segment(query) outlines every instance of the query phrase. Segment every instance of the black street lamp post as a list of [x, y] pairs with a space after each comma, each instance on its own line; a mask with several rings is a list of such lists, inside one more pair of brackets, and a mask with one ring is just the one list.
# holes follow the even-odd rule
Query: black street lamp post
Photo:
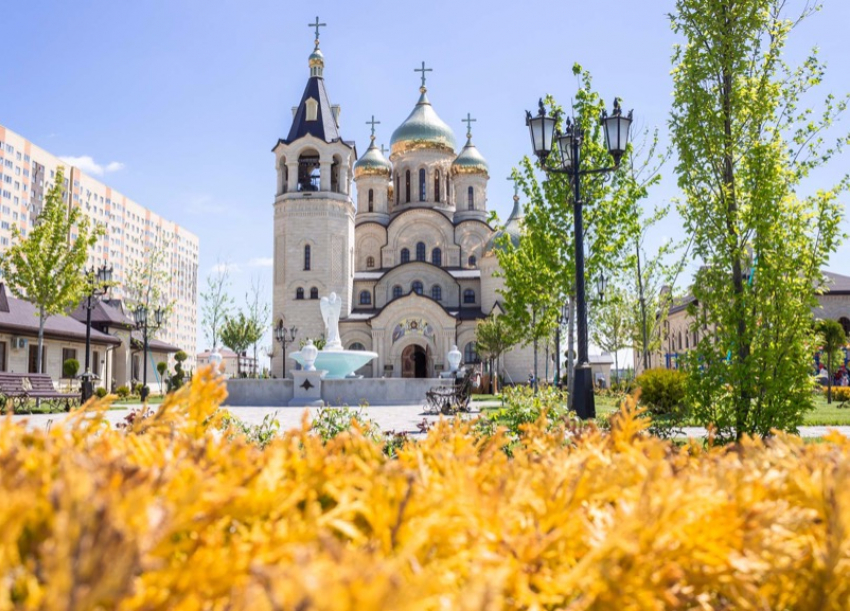
[[149, 393], [149, 389], [147, 385], [147, 356], [148, 348], [149, 330], [155, 330], [162, 326], [165, 312], [162, 308], [158, 307], [153, 311], [154, 319], [154, 324], [149, 324], [148, 309], [146, 305], [140, 303], [133, 312], [136, 325], [143, 333], [143, 367], [142, 388], [140, 394], [141, 401], [144, 403]]
[[[584, 136], [584, 131], [581, 126], [567, 118], [564, 132], [556, 131], [559, 118], [558, 114], [548, 115], [541, 98], [538, 113], [535, 117], [526, 110], [526, 124], [529, 128], [534, 152], [538, 158], [541, 167], [546, 173], [565, 174], [570, 177], [573, 189], [576, 279], [575, 283], [576, 297], [576, 315], [578, 335], [578, 362], [575, 370], [574, 405], [577, 414], [581, 419], [595, 418], [595, 407], [592, 379], [588, 353], [587, 301], [585, 291], [584, 242], [580, 178], [585, 175], [606, 173], [616, 169], [627, 147], [629, 131], [632, 120], [632, 113], [622, 114], [619, 99], [615, 99], [613, 111], [610, 116], [603, 111], [601, 118], [608, 150], [615, 162], [614, 167], [587, 169], [581, 169], [581, 146]], [[553, 148], [555, 141], [559, 152], [561, 168], [549, 167], [546, 162]]]
[[93, 395], [93, 380], [94, 375], [91, 370], [90, 358], [91, 352], [91, 313], [98, 299], [106, 294], [112, 281], [113, 267], [104, 265], [96, 269], [94, 267], [85, 271], [88, 281], [88, 292], [84, 306], [86, 310], [86, 333], [85, 356], [85, 367], [84, 372], [81, 376], [82, 380], [81, 387], [81, 403], [86, 403]]
[[297, 328], [294, 327], [288, 328], [284, 326], [284, 322], [281, 318], [275, 328], [275, 338], [282, 346], [282, 378], [286, 378], [286, 345], [293, 342], [297, 334]]

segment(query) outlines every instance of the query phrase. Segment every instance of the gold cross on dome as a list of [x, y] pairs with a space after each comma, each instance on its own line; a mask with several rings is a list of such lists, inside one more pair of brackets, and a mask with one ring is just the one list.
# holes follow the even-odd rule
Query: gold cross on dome
[[372, 139], [374, 139], [375, 133], [375, 125], [382, 123], [380, 121], [376, 121], [374, 115], [372, 115], [371, 120], [365, 123], [371, 126], [371, 135]]
[[306, 24], [310, 27], [315, 28], [315, 33], [316, 45], [318, 45], [319, 38], [320, 36], [320, 32], [319, 28], [328, 26], [326, 23], [320, 23], [317, 15], [315, 23]]
[[433, 69], [425, 67], [425, 63], [423, 60], [421, 63], [421, 67], [413, 70], [417, 72], [421, 72], [421, 87], [425, 88], [426, 78], [426, 72], [433, 71]]
[[472, 118], [470, 113], [467, 113], [467, 117], [461, 121], [467, 123], [467, 137], [470, 138], [471, 136], [471, 123], [473, 122], [477, 122], [477, 119]]

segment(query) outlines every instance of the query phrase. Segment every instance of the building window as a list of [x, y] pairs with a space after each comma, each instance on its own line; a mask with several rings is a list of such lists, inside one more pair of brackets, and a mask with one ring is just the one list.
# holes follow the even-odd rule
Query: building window
[[368, 291], [361, 291], [359, 297], [360, 305], [371, 305], [371, 293]]
[[304, 290], [301, 286], [296, 289], [296, 300], [303, 300], [304, 298]]
[[469, 185], [467, 195], [468, 193], [468, 208], [469, 210], [473, 210], [475, 209], [474, 202], [474, 189], [471, 185], [470, 187]]
[[410, 172], [411, 171], [407, 170], [405, 175], [406, 179], [405, 190], [406, 197], [405, 199], [405, 203], [409, 203], [410, 201]]
[[[37, 364], [37, 343], [30, 343], [29, 347], [28, 372], [31, 373], [38, 373]], [[46, 368], [46, 346], [42, 346], [42, 371], [45, 372]]]
[[480, 362], [480, 358], [477, 352], [475, 342], [470, 342], [465, 345], [464, 352], [464, 364], [476, 364]]
[[395, 299], [402, 297], [403, 294], [402, 287], [398, 285], [395, 285], [392, 290], [392, 298]]
[[396, 180], [394, 192], [395, 192], [395, 203], [397, 204], [399, 203], [400, 193], [400, 178], [398, 174], [396, 174]]
[[426, 247], [424, 242], [418, 242], [416, 246], [416, 261], [426, 261]]
[[846, 317], [841, 317], [838, 321], [842, 326], [846, 335], [850, 336], [850, 320]]
[[373, 212], [374, 197], [374, 193], [373, 189], [369, 189], [368, 194], [368, 210], [369, 212]]
[[440, 175], [439, 171], [435, 171], [434, 192], [434, 198], [435, 202], [441, 202], [440, 185]]
[[433, 285], [431, 291], [431, 297], [436, 301], [442, 301], [442, 291], [441, 286], [437, 285]]
[[307, 271], [311, 270], [311, 247], [309, 244], [304, 246], [304, 270]]
[[477, 259], [475, 255], [470, 255], [468, 259], [468, 266], [473, 268], [476, 267], [477, 263]]
[[401, 262], [402, 264], [407, 263], [410, 261], [410, 253], [409, 249], [405, 248], [404, 247], [401, 251]]
[[422, 295], [424, 291], [423, 282], [417, 280], [412, 283], [412, 291], [419, 295]]
[[305, 102], [306, 114], [306, 121], [316, 121], [318, 113], [318, 103], [314, 98], [310, 98]]
[[366, 258], [366, 267], [369, 268], [374, 268], [375, 266], [375, 261], [374, 257], [370, 256]]
[[437, 266], [441, 266], [442, 258], [441, 249], [439, 247], [432, 249], [432, 254], [431, 261], [433, 265]]
[[348, 350], [360, 351], [365, 351], [366, 349], [365, 345], [359, 342], [354, 342], [349, 346]]
[[7, 371], [7, 342], [0, 342], [0, 371]]
[[422, 202], [426, 201], [426, 173], [424, 168], [419, 170], [419, 201]]
[[310, 290], [310, 299], [315, 300], [319, 299], [319, 292], [317, 287], [312, 287]]
[[469, 288], [464, 290], [463, 296], [463, 300], [464, 304], [475, 304], [475, 291]]

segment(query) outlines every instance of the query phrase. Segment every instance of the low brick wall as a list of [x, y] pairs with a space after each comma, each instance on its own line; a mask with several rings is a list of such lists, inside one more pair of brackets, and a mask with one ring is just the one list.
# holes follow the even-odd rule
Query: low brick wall
[[[335, 406], [357, 406], [364, 402], [373, 405], [412, 405], [424, 403], [426, 392], [433, 387], [441, 385], [443, 381], [438, 379], [388, 378], [361, 378], [363, 379], [322, 380], [321, 398], [328, 404]], [[228, 397], [225, 406], [286, 407], [293, 398], [293, 381], [289, 379], [228, 379], [227, 384]]]

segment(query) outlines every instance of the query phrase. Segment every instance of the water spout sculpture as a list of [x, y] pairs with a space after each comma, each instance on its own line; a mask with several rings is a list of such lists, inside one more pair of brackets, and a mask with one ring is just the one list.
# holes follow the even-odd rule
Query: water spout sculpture
[[[355, 371], [379, 355], [375, 352], [356, 350], [344, 350], [340, 339], [338, 326], [342, 303], [340, 298], [333, 292], [327, 297], [323, 297], [320, 301], [320, 308], [325, 328], [326, 343], [323, 349], [319, 351], [313, 364], [316, 370], [328, 371], [324, 379], [340, 379], [352, 376]], [[303, 349], [288, 355], [303, 367], [307, 364]]]

